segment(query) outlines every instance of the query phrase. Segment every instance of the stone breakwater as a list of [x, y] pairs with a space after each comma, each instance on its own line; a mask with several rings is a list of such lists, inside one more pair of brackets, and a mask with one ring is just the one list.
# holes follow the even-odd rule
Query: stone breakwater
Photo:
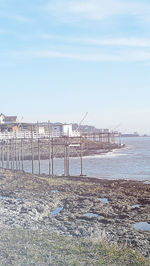
[[[96, 155], [103, 154], [114, 150], [115, 149], [119, 149], [123, 147], [125, 147], [125, 145], [121, 145], [121, 146], [117, 143], [102, 143], [96, 142], [86, 139], [84, 139], [82, 147], [82, 154], [83, 156]], [[49, 157], [49, 145], [48, 140], [43, 140], [45, 141], [41, 143], [40, 148], [40, 156], [42, 160], [48, 159]], [[60, 140], [57, 140], [56, 138], [55, 142], [56, 146], [55, 144], [53, 148], [54, 156], [56, 158], [60, 158], [64, 157], [64, 147], [63, 145], [59, 145], [59, 150], [58, 147], [57, 142], [60, 143]], [[24, 144], [23, 151], [24, 160], [30, 160], [32, 159], [31, 148], [31, 142], [29, 141]], [[69, 151], [70, 157], [76, 157], [80, 156], [80, 147], [73, 147], [73, 146], [69, 148]], [[34, 141], [34, 159], [38, 160], [38, 145], [37, 141]], [[76, 142], [79, 142], [81, 140], [77, 139]], [[6, 155], [5, 160], [7, 160], [7, 156]]]
[[112, 180], [75, 177], [67, 177], [69, 178], [59, 177], [49, 178], [45, 176], [39, 176], [28, 174], [21, 172], [12, 172], [8, 170], [0, 169], [0, 228], [14, 228], [35, 229], [33, 230], [43, 229], [69, 236], [86, 238], [94, 241], [107, 240], [105, 241], [126, 245], [132, 247], [136, 250], [141, 252], [147, 258], [150, 252], [150, 233], [149, 229], [143, 230], [137, 230], [134, 225], [139, 222], [143, 222], [150, 226], [150, 184], [145, 184], [140, 182], [121, 180]]

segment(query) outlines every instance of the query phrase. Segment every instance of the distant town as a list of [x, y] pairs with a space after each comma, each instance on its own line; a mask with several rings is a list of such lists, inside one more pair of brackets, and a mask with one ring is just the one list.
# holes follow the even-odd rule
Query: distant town
[[[99, 129], [93, 126], [74, 123], [73, 124], [69, 123], [68, 124], [64, 123], [57, 122], [55, 123], [46, 122], [28, 123], [22, 121], [18, 121], [17, 116], [8, 116], [1, 113], [0, 116], [0, 132], [3, 133], [8, 133], [27, 132], [32, 131], [36, 132], [41, 135], [46, 133], [49, 128], [52, 136], [59, 136], [57, 137], [68, 135], [66, 136], [71, 136], [73, 137], [78, 136], [82, 133], [99, 133], [99, 132], [103, 133], [107, 133], [112, 132], [112, 130], [107, 128], [108, 129]], [[137, 137], [141, 136], [137, 133], [139, 132], [129, 133], [121, 133], [117, 131], [114, 131], [114, 134], [119, 134], [123, 137]], [[144, 134], [146, 135], [142, 135], [142, 136], [147, 137], [148, 135]]]
[[65, 124], [67, 123], [62, 123], [58, 122], [54, 123], [46, 122], [28, 123], [20, 121], [21, 122], [18, 121], [17, 116], [7, 116], [1, 113], [0, 116], [0, 132], [3, 133], [10, 133], [25, 132], [32, 131], [42, 135], [42, 134], [46, 134], [47, 131], [50, 130], [52, 136], [56, 137], [65, 136], [75, 137], [80, 135], [82, 133], [99, 133], [99, 132], [104, 133], [108, 133], [111, 131], [108, 129], [97, 129], [96, 127], [87, 125], [82, 125], [80, 122], [79, 124], [75, 123], [71, 124], [72, 123]]

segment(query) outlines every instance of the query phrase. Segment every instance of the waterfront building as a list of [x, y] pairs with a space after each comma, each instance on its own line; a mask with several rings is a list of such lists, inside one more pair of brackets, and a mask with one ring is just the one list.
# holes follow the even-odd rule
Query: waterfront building
[[0, 116], [0, 124], [12, 124], [17, 123], [17, 116], [5, 116], [5, 115], [1, 113]]
[[51, 128], [51, 132], [52, 136], [58, 136], [56, 137], [67, 136], [71, 136], [69, 137], [73, 136], [72, 124], [54, 124], [56, 125], [52, 125]]

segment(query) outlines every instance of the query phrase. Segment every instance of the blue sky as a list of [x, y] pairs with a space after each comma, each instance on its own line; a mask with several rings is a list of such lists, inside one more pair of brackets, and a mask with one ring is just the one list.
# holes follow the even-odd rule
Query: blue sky
[[150, 133], [149, 117], [150, 113], [150, 2], [145, 0], [58, 0], [0, 0], [0, 78], [1, 112], [8, 115], [18, 115], [19, 120], [23, 116], [25, 121], [44, 121], [79, 122], [86, 111], [88, 114], [85, 123], [94, 125], [100, 128], [115, 128], [119, 123], [121, 131], [138, 131], [142, 133]]

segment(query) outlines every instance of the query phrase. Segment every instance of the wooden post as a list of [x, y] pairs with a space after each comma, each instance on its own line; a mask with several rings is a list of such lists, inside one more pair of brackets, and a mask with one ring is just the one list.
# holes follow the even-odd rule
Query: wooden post
[[18, 160], [19, 170], [21, 170], [20, 164], [21, 162], [21, 143], [18, 139]]
[[1, 156], [0, 155], [1, 166], [2, 168], [2, 142], [0, 142], [0, 154]]
[[48, 121], [48, 128], [49, 132], [48, 130], [49, 134], [49, 176], [51, 176], [51, 140], [50, 127], [50, 121]]
[[66, 176], [66, 138], [64, 136], [64, 176]]
[[38, 137], [38, 155], [39, 169], [39, 176], [41, 172], [41, 166], [40, 153], [40, 139]]
[[12, 161], [12, 165], [13, 171], [14, 169], [15, 165], [14, 167], [15, 163], [15, 140], [13, 138], [12, 145], [12, 156], [13, 156]]
[[99, 133], [99, 142], [102, 143], [102, 130], [100, 128]]
[[18, 138], [16, 144], [17, 150], [17, 154], [16, 152], [17, 160], [17, 170], [19, 170], [19, 147]]
[[119, 133], [119, 145], [121, 148], [122, 141], [121, 137], [121, 133]]
[[80, 135], [80, 167], [81, 173], [80, 171], [80, 176], [83, 176], [83, 164], [82, 151], [82, 147], [83, 149], [82, 144], [82, 138]]
[[0, 167], [2, 167], [2, 148], [1, 150], [2, 146], [1, 141], [0, 143]]
[[2, 141], [2, 168], [4, 168], [4, 141]]
[[17, 139], [15, 137], [15, 156], [16, 168], [14, 169], [18, 170], [18, 163], [17, 150]]
[[11, 167], [11, 171], [12, 169], [12, 139], [10, 139], [10, 155]]
[[33, 137], [33, 127], [32, 125], [31, 135], [32, 133], [31, 140], [31, 147], [32, 161], [32, 174], [34, 174], [34, 150]]
[[1, 165], [3, 169], [3, 140], [1, 143]]
[[69, 173], [70, 171], [69, 167], [70, 169], [69, 164], [69, 159], [70, 155], [69, 152], [70, 154], [69, 147], [69, 137], [67, 137], [67, 148], [66, 146], [67, 150], [66, 158], [67, 160], [67, 176], [68, 176], [71, 174]]
[[51, 164], [52, 170], [52, 178], [54, 175], [54, 149], [53, 145], [54, 147], [53, 138], [52, 136], [52, 154], [51, 158], [52, 156], [51, 160], [52, 166]]
[[9, 140], [7, 140], [7, 151], [6, 149], [7, 156], [6, 154], [7, 158], [7, 163], [6, 168], [9, 169]]
[[110, 132], [108, 132], [108, 147], [109, 151], [111, 148], [110, 145], [111, 147], [110, 142]]
[[23, 139], [21, 139], [21, 166], [22, 172], [24, 169], [24, 164], [23, 151]]
[[1, 144], [1, 140], [0, 142], [0, 167], [2, 167], [2, 153]]
[[2, 168], [5, 168], [5, 141], [2, 141]]

